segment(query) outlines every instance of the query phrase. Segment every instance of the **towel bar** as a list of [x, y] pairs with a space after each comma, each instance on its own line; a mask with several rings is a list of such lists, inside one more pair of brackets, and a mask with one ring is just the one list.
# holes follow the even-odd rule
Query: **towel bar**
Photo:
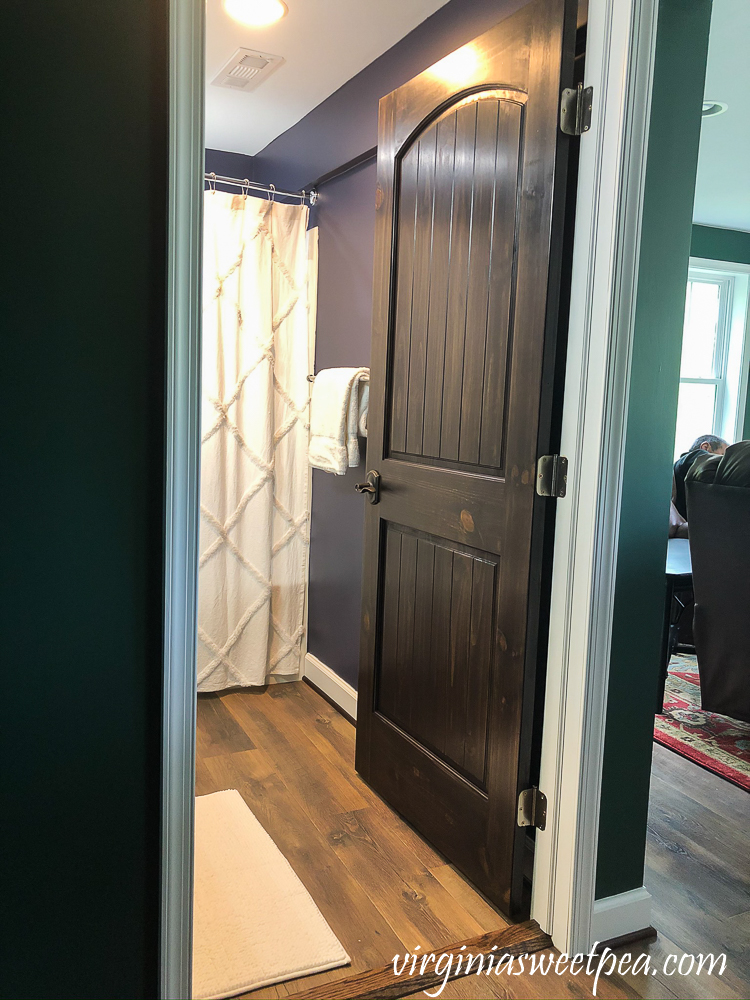
[[[308, 374], [306, 377], [307, 381], [311, 383], [315, 381], [316, 376], [313, 374]], [[361, 381], [365, 382], [369, 382], [369, 376], [366, 375], [362, 377]]]

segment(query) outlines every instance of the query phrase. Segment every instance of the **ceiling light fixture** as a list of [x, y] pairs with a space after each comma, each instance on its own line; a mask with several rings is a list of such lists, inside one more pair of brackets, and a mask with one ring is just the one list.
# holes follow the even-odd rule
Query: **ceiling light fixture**
[[726, 103], [708, 100], [704, 100], [702, 106], [702, 117], [711, 117], [719, 115], [727, 111], [728, 107]]
[[283, 0], [224, 0], [224, 7], [227, 14], [235, 20], [249, 27], [265, 27], [278, 21], [288, 13], [287, 7]]

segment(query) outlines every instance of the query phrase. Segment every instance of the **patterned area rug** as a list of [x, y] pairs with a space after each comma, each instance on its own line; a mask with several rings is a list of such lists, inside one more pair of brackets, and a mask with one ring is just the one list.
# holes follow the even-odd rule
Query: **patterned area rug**
[[670, 663], [664, 702], [665, 714], [655, 717], [654, 739], [661, 744], [750, 792], [750, 725], [722, 715], [702, 711], [698, 668], [695, 656], [674, 655]]

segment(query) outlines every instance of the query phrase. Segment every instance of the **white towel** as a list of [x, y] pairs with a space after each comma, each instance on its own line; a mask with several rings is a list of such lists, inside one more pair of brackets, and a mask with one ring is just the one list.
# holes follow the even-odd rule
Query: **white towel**
[[311, 403], [309, 461], [312, 466], [337, 475], [344, 475], [349, 467], [353, 468], [359, 465], [358, 431], [364, 437], [367, 433], [367, 413], [369, 398], [369, 368], [340, 368], [324, 369], [316, 374], [313, 384]]

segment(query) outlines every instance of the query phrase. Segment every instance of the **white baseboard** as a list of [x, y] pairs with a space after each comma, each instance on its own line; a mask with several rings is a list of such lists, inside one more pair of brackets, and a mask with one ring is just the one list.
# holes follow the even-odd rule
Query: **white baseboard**
[[606, 942], [648, 928], [651, 922], [651, 897], [644, 886], [636, 889], [594, 901], [591, 929], [591, 942]]
[[311, 653], [307, 653], [304, 662], [304, 676], [338, 706], [346, 715], [355, 720], [357, 716], [357, 693], [354, 688], [335, 673], [330, 668]]

